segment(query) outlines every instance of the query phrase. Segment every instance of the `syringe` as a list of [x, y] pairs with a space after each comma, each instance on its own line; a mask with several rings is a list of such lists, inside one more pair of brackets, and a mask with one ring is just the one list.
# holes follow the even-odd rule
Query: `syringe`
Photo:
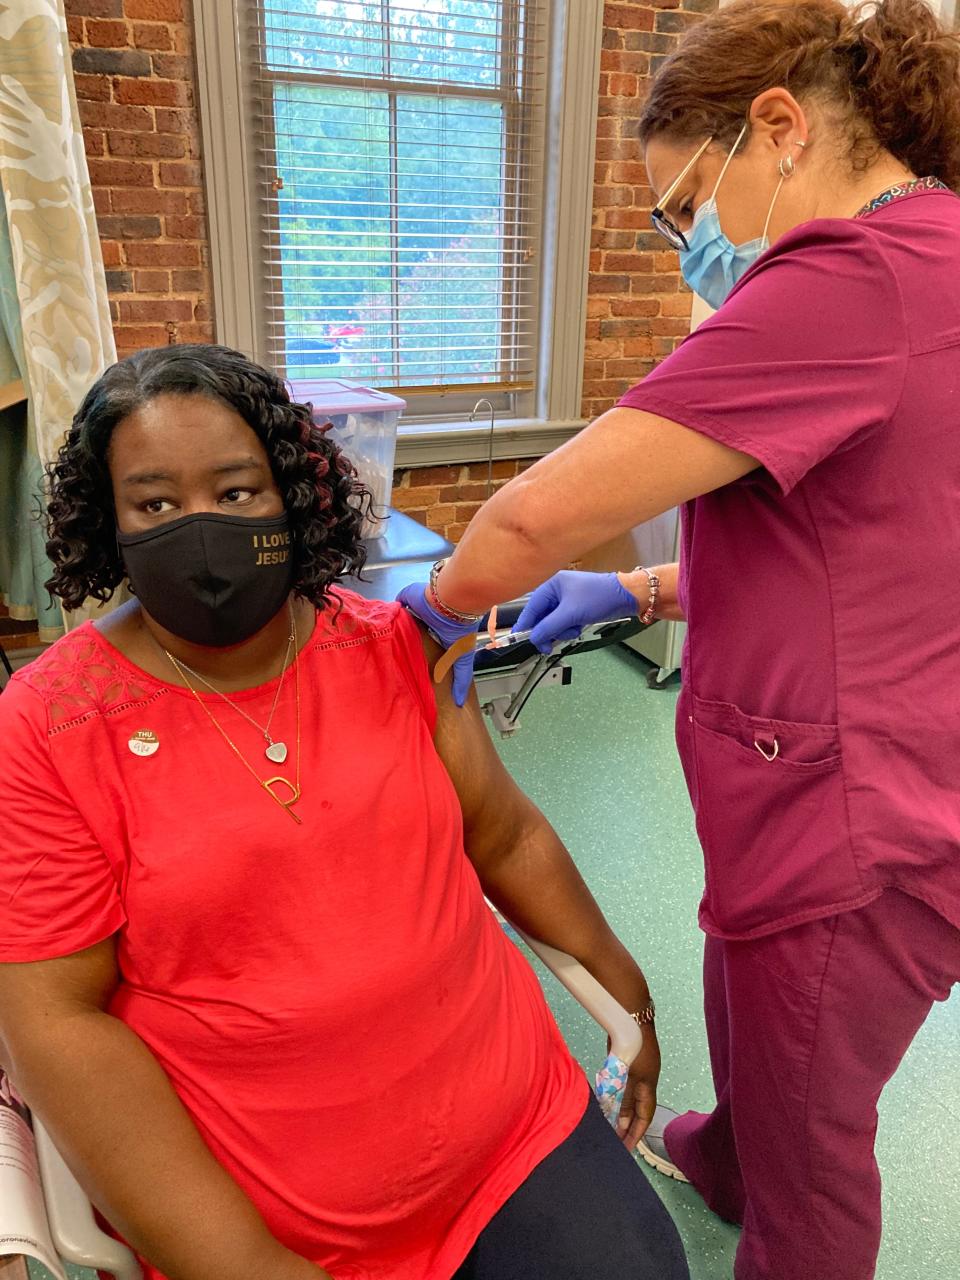
[[499, 650], [508, 649], [529, 641], [533, 631], [525, 630], [526, 631], [511, 632], [498, 635], [493, 641], [482, 635], [478, 637], [478, 648], [489, 650]]

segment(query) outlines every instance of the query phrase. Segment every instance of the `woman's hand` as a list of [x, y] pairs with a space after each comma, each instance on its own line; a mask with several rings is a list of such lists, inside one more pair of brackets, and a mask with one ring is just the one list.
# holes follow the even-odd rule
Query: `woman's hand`
[[622, 585], [617, 574], [570, 571], [561, 571], [535, 590], [515, 626], [514, 631], [531, 630], [530, 642], [543, 653], [548, 653], [557, 641], [575, 639], [586, 625], [618, 618], [636, 616], [639, 611], [638, 599]]
[[[428, 585], [420, 583], [407, 585], [397, 596], [397, 600], [420, 620], [445, 650], [466, 637], [474, 638], [478, 630], [478, 622], [458, 623], [441, 614], [430, 602]], [[456, 704], [462, 708], [470, 692], [476, 653], [475, 644], [454, 663], [453, 694]]]
[[651, 1023], [643, 1026], [643, 1043], [640, 1052], [631, 1064], [617, 1125], [617, 1134], [631, 1152], [643, 1136], [654, 1115], [657, 1103], [657, 1089], [661, 1066], [660, 1051], [655, 1026]]

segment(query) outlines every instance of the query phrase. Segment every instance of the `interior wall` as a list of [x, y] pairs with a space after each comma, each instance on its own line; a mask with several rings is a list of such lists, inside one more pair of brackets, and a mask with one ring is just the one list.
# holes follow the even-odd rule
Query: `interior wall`
[[[213, 341], [213, 298], [208, 266], [210, 249], [204, 205], [191, 0], [65, 0], [77, 91], [104, 252], [113, 321], [120, 355], [171, 341]], [[601, 413], [670, 351], [689, 329], [691, 295], [681, 285], [676, 255], [664, 250], [649, 225], [650, 194], [634, 130], [649, 79], [691, 22], [716, 6], [717, 0], [620, 0], [605, 4], [582, 412], [589, 418]], [[487, 464], [407, 470], [397, 474], [396, 505], [456, 541], [486, 494]], [[502, 484], [530, 463], [496, 463], [496, 481]]]
[[120, 356], [169, 341], [213, 341], [212, 299], [195, 86], [195, 64], [190, 0], [65, 0], [77, 94], [100, 230], [116, 340]]

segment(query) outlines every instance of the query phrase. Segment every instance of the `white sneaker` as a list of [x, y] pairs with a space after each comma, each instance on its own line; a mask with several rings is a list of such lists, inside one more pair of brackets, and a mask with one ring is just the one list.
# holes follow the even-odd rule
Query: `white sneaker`
[[681, 1171], [671, 1160], [668, 1154], [663, 1135], [668, 1124], [678, 1117], [678, 1113], [664, 1106], [658, 1105], [653, 1119], [644, 1136], [637, 1145], [637, 1151], [645, 1161], [663, 1175], [684, 1183], [690, 1182]]

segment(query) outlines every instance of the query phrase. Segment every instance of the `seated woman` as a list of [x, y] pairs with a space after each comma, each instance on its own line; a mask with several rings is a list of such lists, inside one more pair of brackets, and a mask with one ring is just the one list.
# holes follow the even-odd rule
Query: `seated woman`
[[632, 1072], [620, 1137], [606, 1124], [550, 1015], [533, 971], [485, 905], [484, 893], [525, 930], [577, 957], [628, 1010], [643, 1014], [651, 999], [642, 973], [608, 927], [559, 839], [498, 763], [475, 699], [461, 712], [428, 675], [436, 651], [400, 606], [367, 602], [334, 584], [362, 567], [361, 519], [370, 502], [348, 462], [275, 376], [226, 348], [194, 346], [145, 351], [110, 368], [86, 396], [51, 475], [51, 590], [70, 608], [108, 597], [128, 578], [136, 597], [99, 621], [80, 626], [16, 676], [0, 699], [0, 1056], [95, 1204], [142, 1257], [152, 1280], [511, 1280], [595, 1280], [600, 1275], [681, 1280], [688, 1274], [676, 1229], [629, 1154], [654, 1110], [659, 1053], [651, 1026]]

